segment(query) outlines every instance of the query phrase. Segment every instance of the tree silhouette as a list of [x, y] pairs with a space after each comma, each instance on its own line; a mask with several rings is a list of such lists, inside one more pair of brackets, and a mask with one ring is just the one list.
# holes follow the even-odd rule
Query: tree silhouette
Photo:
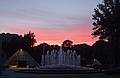
[[35, 36], [34, 33], [29, 32], [28, 34], [24, 34], [23, 41], [23, 49], [26, 49], [27, 50], [34, 46], [34, 45], [36, 42]]
[[31, 53], [31, 55], [35, 58], [37, 62], [41, 63], [41, 57], [42, 59], [41, 55], [44, 54], [46, 55], [48, 50], [49, 52], [50, 50], [50, 45], [46, 43], [42, 43], [34, 47], [34, 52]]
[[64, 51], [68, 51], [66, 50], [71, 49], [73, 42], [70, 40], [66, 40], [64, 41], [63, 42], [62, 47]]
[[50, 50], [52, 51], [53, 50], [57, 50], [58, 52], [59, 48], [59, 45], [50, 45]]
[[3, 33], [1, 34], [0, 35], [1, 43], [2, 47], [1, 47], [3, 51], [6, 55], [7, 58], [11, 56], [12, 54], [13, 56], [13, 52], [14, 53], [19, 49], [20, 45], [20, 38], [22, 37], [17, 34]]
[[74, 51], [76, 51], [77, 55], [80, 55], [81, 57], [80, 61], [81, 59], [81, 64], [82, 66], [86, 66], [86, 65], [91, 63], [91, 61], [94, 57], [93, 50], [92, 46], [91, 46], [87, 44], [74, 44], [71, 49]]
[[113, 54], [111, 51], [111, 46], [109, 46], [109, 43], [103, 40], [99, 40], [97, 41], [92, 45], [94, 50], [94, 54], [95, 58], [99, 60], [102, 64], [102, 66], [103, 64], [105, 68], [107, 68], [112, 67], [114, 63], [114, 59]]
[[71, 47], [73, 43], [71, 40], [65, 40], [62, 45], [65, 47]]
[[98, 8], [94, 9], [95, 14], [94, 12], [93, 19], [94, 20], [93, 25], [94, 25], [93, 29], [94, 33], [93, 31], [92, 35], [96, 36], [94, 37], [99, 36], [99, 39], [108, 40], [108, 41], [113, 48], [116, 53], [114, 53], [114, 54], [116, 58], [116, 64], [115, 64], [116, 66], [119, 65], [120, 61], [119, 63], [120, 56], [119, 58], [120, 54], [119, 52], [120, 50], [120, 33], [119, 35], [120, 31], [120, 1], [118, 0], [103, 0], [103, 3], [97, 5], [97, 7]]

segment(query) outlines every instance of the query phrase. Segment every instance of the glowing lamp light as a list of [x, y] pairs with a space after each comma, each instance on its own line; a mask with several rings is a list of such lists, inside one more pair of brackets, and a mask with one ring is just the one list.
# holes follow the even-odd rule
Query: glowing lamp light
[[10, 65], [11, 68], [17, 68], [17, 65]]

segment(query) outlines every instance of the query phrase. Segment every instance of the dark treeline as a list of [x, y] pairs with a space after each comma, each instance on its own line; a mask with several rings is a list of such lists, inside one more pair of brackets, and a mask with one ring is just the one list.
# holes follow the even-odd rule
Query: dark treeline
[[[41, 63], [41, 56], [43, 53], [43, 51], [45, 55], [48, 52], [46, 51], [59, 50], [60, 46], [58, 45], [50, 45], [46, 43], [42, 43], [36, 46], [33, 45], [37, 42], [36, 41], [34, 33], [28, 32], [30, 33], [24, 34], [24, 36], [18, 34], [2, 33], [0, 35], [0, 46], [1, 52], [0, 50], [2, 57], [2, 59], [7, 60], [14, 54], [17, 50], [22, 49], [26, 50], [37, 62]], [[99, 40], [97, 41], [91, 46], [87, 44], [74, 44], [73, 46], [73, 42], [70, 40], [66, 40], [62, 43], [62, 47], [64, 51], [64, 52], [68, 52], [66, 51], [69, 50], [76, 51], [76, 53], [81, 55], [81, 65], [85, 66], [90, 65], [94, 64], [93, 63], [93, 59], [97, 59], [101, 64], [102, 62], [102, 67], [106, 68], [107, 66], [107, 68], [112, 66], [114, 61], [114, 57], [111, 51], [111, 47], [109, 46], [108, 42], [107, 42], [103, 40]]]
[[[101, 48], [99, 47], [103, 48], [99, 50], [106, 49], [108, 49], [107, 54], [109, 53], [111, 55], [112, 53], [113, 57], [112, 57], [114, 60], [114, 67], [119, 67], [120, 65], [120, 0], [103, 0], [102, 3], [101, 3], [96, 6], [98, 7], [94, 9], [93, 20], [94, 21], [93, 24], [94, 28], [93, 26], [93, 31], [92, 35], [96, 37], [97, 36], [98, 36], [100, 40], [104, 40], [108, 42], [107, 45], [101, 46], [98, 47]], [[107, 58], [110, 60], [111, 60], [111, 58]], [[106, 57], [105, 54], [104, 57]], [[105, 44], [104, 42], [103, 44]], [[97, 52], [99, 52], [98, 50]]]

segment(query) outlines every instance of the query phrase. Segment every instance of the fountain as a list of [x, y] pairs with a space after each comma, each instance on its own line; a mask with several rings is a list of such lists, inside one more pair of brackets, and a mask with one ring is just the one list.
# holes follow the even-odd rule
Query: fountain
[[78, 55], [77, 56], [76, 51], [73, 51], [69, 50], [66, 52], [65, 53], [62, 49], [62, 47], [60, 47], [59, 51], [53, 50], [52, 52], [51, 50], [51, 54], [48, 50], [46, 55], [44, 55], [43, 53], [41, 63], [41, 67], [46, 68], [73, 68], [80, 67], [80, 62], [81, 64], [80, 59], [80, 55]]
[[42, 73], [51, 74], [49, 73], [53, 74], [57, 74], [61, 73], [59, 74], [70, 73], [68, 74], [72, 73], [70, 74], [77, 73], [82, 73], [91, 71], [90, 72], [92, 71], [90, 70], [94, 71], [93, 69], [86, 67], [84, 67], [80, 65], [81, 63], [80, 59], [81, 60], [80, 55], [78, 55], [77, 56], [76, 51], [73, 51], [69, 50], [66, 52], [63, 51], [61, 46], [59, 50], [60, 51], [54, 50], [50, 52], [48, 50], [47, 52], [44, 56], [44, 53], [42, 56], [41, 65], [38, 64], [27, 52], [22, 50], [22, 49], [18, 51], [12, 56], [10, 58], [7, 62], [8, 65], [10, 65], [10, 69], [11, 69], [17, 72], [35, 73]]

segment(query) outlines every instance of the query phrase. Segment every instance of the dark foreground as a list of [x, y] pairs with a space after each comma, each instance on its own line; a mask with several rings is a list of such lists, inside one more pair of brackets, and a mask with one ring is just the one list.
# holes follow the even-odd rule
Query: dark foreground
[[0, 78], [120, 78], [120, 75], [113, 75], [99, 74], [32, 74], [27, 76], [22, 75], [24, 76], [18, 76], [20, 77], [16, 76], [0, 76]]
[[[36, 71], [32, 72], [34, 71], [29, 71], [29, 72], [25, 70], [26, 71], [21, 70], [23, 71], [15, 71], [8, 69], [7, 68], [5, 72], [4, 70], [0, 76], [0, 78], [51, 78], [49, 77], [54, 78], [120, 78], [120, 74], [119, 70], [118, 73], [112, 70], [111, 72], [110, 69], [108, 73], [108, 71], [100, 71], [102, 72], [98, 71], [96, 72], [95, 70], [89, 71], [86, 70], [82, 71], [81, 69], [81, 72], [74, 70], [74, 74], [73, 71], [67, 72], [67, 70], [65, 71], [66, 70], [62, 71], [64, 70], [55, 71], [57, 70], [52, 71], [48, 70], [40, 71], [34, 72]], [[59, 74], [58, 75], [59, 72], [63, 72]], [[113, 73], [114, 72], [116, 73]], [[65, 73], [67, 74], [64, 74]]]
[[41, 74], [86, 74], [99, 73], [103, 71], [93, 70], [64, 70], [66, 69], [62, 70], [58, 69], [60, 70], [49, 70], [45, 69], [47, 70], [14, 70], [15, 72], [22, 73], [28, 73]]

